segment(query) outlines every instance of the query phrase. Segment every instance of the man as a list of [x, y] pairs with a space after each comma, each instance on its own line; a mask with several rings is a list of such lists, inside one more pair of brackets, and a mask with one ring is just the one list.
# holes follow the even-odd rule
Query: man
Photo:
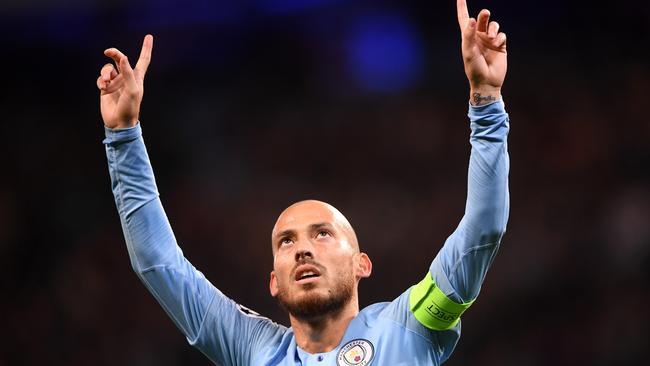
[[370, 276], [372, 267], [369, 257], [360, 251], [356, 236], [350, 224], [338, 210], [323, 202], [312, 200], [295, 203], [281, 213], [272, 231], [273, 270], [270, 276], [270, 292], [289, 313], [291, 328], [286, 328], [256, 314], [227, 298], [183, 257], [162, 208], [138, 122], [140, 104], [143, 94], [143, 80], [151, 58], [153, 38], [146, 35], [138, 63], [132, 69], [126, 56], [113, 47], [104, 52], [116, 62], [117, 69], [109, 63], [103, 67], [97, 83], [101, 93], [101, 111], [106, 130], [105, 144], [113, 190], [133, 268], [188, 340], [216, 364], [227, 365], [439, 365], [449, 357], [460, 335], [460, 314], [472, 304], [497, 250], [506, 226], [509, 205], [507, 184], [508, 160], [506, 137], [510, 126], [500, 93], [506, 72], [506, 39], [496, 22], [490, 22], [488, 10], [482, 10], [476, 19], [469, 17], [465, 0], [457, 0], [457, 9], [462, 38], [462, 56], [470, 87], [471, 153], [466, 211], [461, 223], [436, 256], [424, 278], [391, 302], [374, 304], [358, 311], [358, 280]]

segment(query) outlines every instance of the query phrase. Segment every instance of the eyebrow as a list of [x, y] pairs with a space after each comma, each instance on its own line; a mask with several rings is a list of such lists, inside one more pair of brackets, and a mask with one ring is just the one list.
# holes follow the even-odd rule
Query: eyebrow
[[[317, 223], [311, 224], [309, 226], [309, 231], [313, 231], [324, 228], [333, 229], [333, 227], [330, 223], [324, 222], [319, 222], [321, 223]], [[285, 237], [294, 236], [296, 233], [296, 231], [292, 229], [288, 229], [280, 232], [275, 235], [275, 239], [283, 238]]]
[[282, 238], [295, 235], [295, 231], [291, 229], [287, 229], [289, 230], [284, 230], [280, 232], [275, 235], [275, 239]]
[[326, 222], [320, 222], [322, 223], [317, 223], [309, 225], [309, 227], [310, 231], [314, 231], [319, 229], [326, 228], [333, 229], [333, 226], [330, 224]]

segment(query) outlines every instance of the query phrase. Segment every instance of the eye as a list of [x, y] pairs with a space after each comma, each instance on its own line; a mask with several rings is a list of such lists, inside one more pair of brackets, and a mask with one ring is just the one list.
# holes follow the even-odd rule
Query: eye
[[281, 247], [283, 245], [288, 245], [292, 243], [293, 241], [290, 237], [287, 237], [280, 239], [279, 243]]
[[332, 235], [327, 231], [322, 230], [318, 232], [317, 237], [318, 238], [330, 237]]

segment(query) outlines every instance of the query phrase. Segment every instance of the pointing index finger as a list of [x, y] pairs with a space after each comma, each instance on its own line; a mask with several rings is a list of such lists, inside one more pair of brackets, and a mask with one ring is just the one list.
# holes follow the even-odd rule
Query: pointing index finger
[[152, 50], [153, 46], [153, 35], [147, 34], [144, 39], [142, 49], [137, 63], [136, 64], [135, 69], [142, 73], [142, 74], [146, 73], [148, 67], [151, 59]]
[[469, 16], [467, 7], [466, 0], [457, 0], [457, 12], [458, 22], [461, 29], [462, 30], [464, 29], [466, 24], [469, 19]]

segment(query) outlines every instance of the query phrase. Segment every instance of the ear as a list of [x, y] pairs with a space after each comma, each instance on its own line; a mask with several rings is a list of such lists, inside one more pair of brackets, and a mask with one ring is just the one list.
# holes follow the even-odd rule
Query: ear
[[372, 263], [369, 257], [366, 253], [360, 252], [357, 257], [356, 277], [360, 279], [361, 278], [366, 278], [370, 276], [372, 271]]
[[270, 276], [270, 281], [269, 286], [270, 292], [272, 297], [276, 297], [278, 293], [277, 278], [274, 272], [275, 271], [271, 271]]

